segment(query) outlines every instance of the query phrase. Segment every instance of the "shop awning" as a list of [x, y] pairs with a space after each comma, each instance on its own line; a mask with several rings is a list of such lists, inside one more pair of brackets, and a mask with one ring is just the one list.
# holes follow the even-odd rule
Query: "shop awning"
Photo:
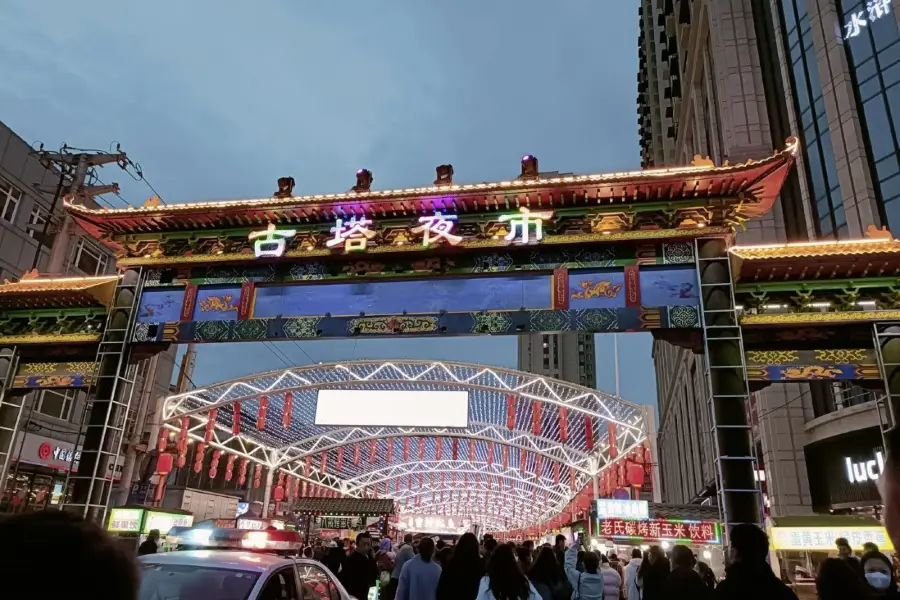
[[883, 552], [892, 552], [894, 547], [883, 525], [877, 520], [871, 517], [852, 515], [811, 515], [807, 516], [791, 516], [768, 518], [767, 523], [771, 548], [776, 551], [831, 552], [836, 551], [835, 539], [846, 538], [854, 551], [860, 551], [865, 543], [873, 543]]

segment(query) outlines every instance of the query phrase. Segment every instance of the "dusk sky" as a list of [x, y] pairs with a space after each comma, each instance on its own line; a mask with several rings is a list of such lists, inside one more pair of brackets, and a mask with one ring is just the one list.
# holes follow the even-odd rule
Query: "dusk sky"
[[[167, 203], [220, 199], [269, 197], [279, 176], [294, 176], [297, 194], [347, 191], [359, 167], [371, 169], [377, 190], [431, 184], [436, 164], [453, 163], [456, 182], [500, 180], [517, 176], [521, 156], [533, 152], [543, 170], [583, 173], [639, 169], [636, 99], [638, 0], [563, 0], [551, 3], [534, 0], [460, 0], [449, 2], [343, 0], [338, 2], [200, 0], [143, 2], [96, 0], [84, 6], [61, 1], [5, 0], [0, 37], [0, 118], [28, 142], [105, 149], [117, 140]], [[294, 364], [357, 358], [421, 358], [454, 360], [515, 367], [516, 350], [514, 337], [437, 339], [318, 341], [277, 345]], [[285, 365], [268, 347], [258, 344], [203, 346], [194, 380], [200, 385]], [[619, 335], [623, 397], [635, 402], [656, 401], [649, 334]], [[104, 182], [119, 181], [126, 202], [140, 205], [153, 191], [112, 166], [99, 173]], [[612, 336], [598, 336], [598, 379], [601, 390], [613, 391]]]

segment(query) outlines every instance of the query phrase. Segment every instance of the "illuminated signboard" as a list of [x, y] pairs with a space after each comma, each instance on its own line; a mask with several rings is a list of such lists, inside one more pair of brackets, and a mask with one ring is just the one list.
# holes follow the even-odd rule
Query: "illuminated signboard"
[[[342, 249], [344, 253], [367, 251], [369, 240], [376, 236], [375, 221], [364, 216], [347, 218], [337, 218], [333, 227], [329, 230], [333, 236], [324, 243], [327, 248]], [[533, 211], [521, 206], [518, 213], [500, 215], [498, 220], [508, 225], [508, 230], [503, 239], [514, 244], [529, 244], [543, 240], [543, 223], [553, 218], [553, 211]], [[441, 242], [454, 246], [460, 244], [464, 238], [453, 233], [459, 216], [438, 211], [434, 215], [419, 217], [417, 226], [411, 229], [411, 233], [421, 237], [418, 242], [425, 248], [430, 248]], [[267, 257], [276, 258], [283, 256], [286, 249], [286, 240], [297, 235], [297, 230], [278, 228], [270, 222], [265, 230], [252, 231], [248, 238], [254, 242], [254, 253], [257, 258]]]
[[599, 536], [610, 538], [627, 538], [637, 541], [646, 541], [665, 540], [677, 542], [700, 544], [716, 544], [721, 543], [721, 528], [718, 522], [681, 521], [669, 520], [647, 520], [641, 521], [614, 518], [600, 520]]
[[138, 533], [141, 529], [141, 522], [145, 511], [141, 509], [114, 508], [110, 510], [110, 515], [107, 530], [111, 532], [130, 533]]
[[420, 427], [466, 428], [468, 424], [469, 399], [467, 391], [461, 390], [428, 391], [388, 390], [325, 390], [318, 390], [314, 421], [315, 425], [332, 426]]
[[844, 457], [845, 467], [848, 481], [851, 483], [862, 483], [868, 481], [876, 481], [884, 471], [884, 457], [881, 451], [877, 451], [873, 459], [865, 461], [855, 462], [849, 457]]
[[874, 525], [863, 527], [774, 527], [769, 530], [772, 549], [779, 550], [810, 551], [834, 551], [836, 538], [846, 538], [852, 547], [858, 549], [868, 542], [875, 543], [882, 552], [895, 550], [884, 527]]
[[321, 529], [341, 530], [352, 529], [357, 529], [360, 524], [360, 517], [338, 516], [316, 516], [316, 525]]
[[172, 527], [191, 527], [193, 523], [193, 515], [174, 514], [161, 512], [149, 511], [142, 531], [144, 533], [148, 533], [154, 529], [158, 530], [164, 536]]
[[850, 13], [844, 27], [845, 32], [844, 39], [850, 39], [856, 37], [861, 34], [864, 28], [884, 17], [889, 17], [894, 13], [891, 4], [891, 0], [868, 0], [866, 3], [866, 10], [860, 10]]
[[598, 499], [595, 504], [596, 508], [597, 518], [602, 520], [616, 518], [641, 520], [645, 520], [649, 519], [649, 501], [636, 500]]
[[460, 535], [468, 531], [472, 524], [471, 519], [454, 518], [446, 516], [413, 514], [401, 514], [397, 526], [398, 530], [406, 532], [417, 532], [431, 534], [445, 534]]

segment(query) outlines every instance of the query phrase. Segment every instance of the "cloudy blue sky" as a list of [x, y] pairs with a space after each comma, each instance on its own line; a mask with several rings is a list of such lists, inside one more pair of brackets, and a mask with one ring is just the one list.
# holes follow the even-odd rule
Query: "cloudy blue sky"
[[[539, 156], [542, 170], [590, 172], [636, 169], [639, 165], [636, 111], [638, 0], [457, 0], [453, 3], [406, 0], [312, 2], [300, 0], [160, 0], [151, 3], [96, 0], [78, 6], [61, 0], [4, 0], [0, 16], [0, 118], [30, 142], [107, 149], [115, 139], [141, 167], [166, 202], [269, 196], [279, 175], [297, 179], [296, 193], [322, 193], [347, 190], [358, 167], [371, 168], [379, 189], [431, 183], [435, 164], [453, 163], [457, 181], [497, 180], [517, 174], [519, 157], [528, 152]], [[278, 345], [286, 361], [297, 363], [362, 358], [424, 357], [516, 366], [515, 339], [482, 337], [426, 340], [321, 341]], [[284, 365], [277, 353], [259, 345], [204, 346], [195, 377], [198, 385]], [[623, 396], [642, 403], [656, 401], [648, 334], [620, 336]], [[116, 169], [105, 168], [102, 179], [121, 183], [124, 200], [139, 204], [152, 192]], [[599, 387], [613, 390], [611, 336], [598, 337]]]

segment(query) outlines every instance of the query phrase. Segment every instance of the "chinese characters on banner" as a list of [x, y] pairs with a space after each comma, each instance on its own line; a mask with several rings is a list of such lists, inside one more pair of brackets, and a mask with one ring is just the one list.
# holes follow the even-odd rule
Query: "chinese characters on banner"
[[[354, 216], [348, 219], [338, 218], [330, 229], [332, 236], [325, 244], [327, 248], [342, 249], [344, 253], [367, 251], [369, 241], [376, 235], [375, 222], [370, 218]], [[543, 237], [543, 223], [553, 217], [553, 211], [531, 211], [523, 206], [518, 213], [501, 215], [498, 220], [510, 227], [503, 239], [515, 244], [529, 244], [541, 241]], [[441, 241], [453, 246], [460, 244], [464, 238], [453, 233], [458, 219], [458, 215], [444, 214], [437, 210], [434, 215], [420, 217], [418, 221], [419, 225], [411, 229], [411, 233], [420, 236], [419, 242], [423, 248], [430, 248]], [[292, 229], [281, 229], [270, 223], [266, 230], [250, 232], [249, 239], [254, 241], [254, 253], [257, 258], [268, 257], [277, 258], [283, 256], [286, 249], [286, 240], [295, 236], [297, 232]]]
[[644, 520], [649, 519], [649, 505], [648, 501], [636, 500], [597, 499], [595, 505], [598, 518], [603, 519], [621, 518], [635, 520]]
[[843, 528], [813, 527], [775, 527], [771, 529], [771, 539], [772, 547], [777, 550], [820, 551], [832, 551], [834, 547], [834, 540], [840, 538], [846, 538], [852, 547], [857, 548], [868, 542], [874, 542], [883, 552], [892, 550], [890, 541], [886, 534], [884, 527], [872, 526], [870, 527], [847, 527]]
[[688, 541], [692, 543], [720, 543], [720, 527], [718, 523], [712, 522], [690, 522], [659, 520], [651, 520], [639, 521], [620, 519], [605, 519], [600, 522], [599, 532], [601, 537], [625, 537], [640, 540], [665, 540]]
[[119, 508], [110, 510], [110, 517], [107, 530], [114, 532], [140, 532], [140, 526], [144, 511], [140, 509], [123, 509]]
[[349, 529], [354, 529], [359, 527], [361, 522], [360, 518], [356, 517], [344, 517], [316, 516], [316, 522], [317, 526], [322, 529], [344, 530]]
[[869, 24], [873, 23], [883, 17], [892, 15], [891, 0], [868, 0], [866, 3], [866, 10], [860, 10], [849, 14], [848, 19], [844, 26], [845, 34], [843, 39], [850, 39], [858, 36], [863, 32], [863, 28], [867, 28]]

